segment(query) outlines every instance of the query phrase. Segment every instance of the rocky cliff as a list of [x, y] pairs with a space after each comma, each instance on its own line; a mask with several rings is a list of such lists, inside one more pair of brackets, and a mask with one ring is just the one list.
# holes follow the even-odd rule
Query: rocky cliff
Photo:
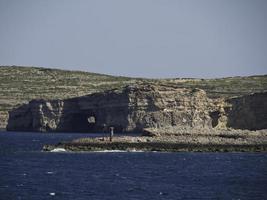
[[227, 126], [237, 129], [244, 129], [255, 130], [266, 129], [267, 127], [267, 92], [263, 93], [257, 93], [240, 97], [232, 98], [226, 100], [227, 103], [231, 105], [231, 106], [226, 109], [227, 117], [228, 118], [227, 122]]
[[[199, 88], [204, 90], [209, 98], [228, 98], [236, 96], [247, 95], [254, 93], [267, 92], [267, 75], [243, 77], [234, 77], [211, 79], [178, 78], [170, 79], [149, 79], [114, 76], [77, 71], [70, 71], [55, 69], [32, 67], [10, 66], [0, 66], [0, 130], [6, 127], [8, 119], [8, 112], [22, 104], [26, 103], [33, 99], [43, 99], [46, 101], [50, 102], [49, 99], [66, 99], [73, 98], [98, 92], [102, 92], [108, 89], [120, 89], [127, 85], [142, 82], [150, 84], [164, 86], [175, 89], [186, 88], [190, 91], [194, 88]], [[221, 125], [224, 125], [223, 118], [220, 118]]]
[[7, 130], [34, 131], [60, 131], [83, 132], [101, 132], [111, 126], [115, 127], [115, 132], [132, 132], [141, 131], [147, 127], [158, 127], [179, 125], [182, 126], [211, 126], [211, 119], [208, 112], [212, 110], [214, 105], [203, 90], [176, 89], [169, 87], [160, 87], [151, 85], [141, 84], [142, 85], [127, 86], [121, 91], [112, 90], [100, 93], [97, 93], [82, 97], [63, 100], [54, 100], [50, 101], [40, 100], [34, 100], [24, 105], [13, 110], [9, 114], [9, 118]]
[[6, 128], [8, 117], [8, 112], [19, 105], [26, 103], [33, 99], [61, 99], [72, 98], [106, 90], [110, 88], [118, 88], [133, 83], [140, 79], [134, 79], [126, 77], [113, 76], [79, 71], [71, 71], [55, 69], [31, 67], [11, 66], [0, 66], [0, 130]]
[[115, 127], [115, 132], [139, 132], [144, 130], [144, 128], [158, 128], [172, 126], [179, 127], [208, 128], [226, 128], [228, 127], [253, 130], [267, 128], [266, 119], [267, 108], [266, 103], [267, 93], [249, 95], [236, 98], [225, 99], [221, 98], [213, 99], [208, 98], [205, 91], [200, 89], [194, 89], [176, 88], [169, 86], [164, 86], [149, 84], [136, 84], [134, 85], [125, 87], [121, 90], [111, 90], [80, 97], [63, 100], [33, 100], [26, 104], [10, 111], [7, 130], [12, 131], [37, 131], [100, 132], [107, 131], [110, 126]]

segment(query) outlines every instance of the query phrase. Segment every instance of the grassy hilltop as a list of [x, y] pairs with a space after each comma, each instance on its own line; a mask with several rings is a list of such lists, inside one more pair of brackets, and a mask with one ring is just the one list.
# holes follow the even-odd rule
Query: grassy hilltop
[[133, 83], [136, 80], [126, 77], [118, 77], [100, 74], [77, 71], [68, 71], [64, 70], [43, 68], [31, 67], [7, 66], [0, 66], [0, 128], [5, 127], [7, 118], [8, 111], [14, 107], [35, 98], [52, 99], [62, 99], [80, 96], [99, 91], [102, 91], [111, 88], [116, 88], [121, 87], [124, 85]]
[[163, 85], [175, 87], [198, 88], [204, 89], [211, 98], [218, 97], [225, 97], [234, 96], [258, 92], [267, 91], [267, 75], [261, 76], [239, 77], [235, 77], [216, 79], [145, 79], [106, 75], [86, 72], [43, 68], [31, 67], [9, 66], [0, 66], [0, 128], [5, 128], [9, 110], [32, 99], [38, 98], [49, 99], [62, 99], [80, 96], [108, 89], [117, 88], [119, 89], [126, 85], [142, 81]]

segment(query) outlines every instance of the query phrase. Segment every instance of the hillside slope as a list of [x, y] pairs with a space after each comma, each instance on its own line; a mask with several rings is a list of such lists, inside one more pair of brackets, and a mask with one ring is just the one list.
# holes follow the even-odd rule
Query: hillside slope
[[235, 77], [216, 79], [140, 79], [114, 76], [78, 71], [69, 71], [56, 69], [52, 69], [32, 67], [8, 66], [0, 66], [0, 128], [5, 128], [7, 123], [8, 111], [15, 107], [32, 99], [63, 99], [80, 96], [108, 89], [117, 88], [119, 89], [126, 85], [138, 82], [151, 82], [164, 86], [178, 88], [200, 88], [205, 90], [210, 98], [236, 96], [258, 92], [267, 91], [267, 75], [261, 76], [239, 77]]
[[29, 67], [7, 66], [1, 66], [0, 69], [0, 128], [4, 128], [6, 125], [8, 111], [16, 106], [16, 105], [24, 103], [32, 99], [63, 99], [73, 97], [81, 96], [110, 88], [120, 87], [127, 84], [130, 84], [136, 80], [125, 77], [117, 77], [106, 75], [76, 71], [68, 71], [64, 70]]

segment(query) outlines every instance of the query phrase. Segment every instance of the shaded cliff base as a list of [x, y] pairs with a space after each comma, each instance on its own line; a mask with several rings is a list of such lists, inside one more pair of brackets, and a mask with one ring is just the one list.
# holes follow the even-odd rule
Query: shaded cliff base
[[45, 145], [43, 148], [44, 151], [52, 151], [55, 149], [62, 148], [68, 151], [105, 151], [109, 150], [132, 151], [149, 151], [172, 152], [185, 152], [189, 151], [196, 152], [267, 152], [267, 130], [254, 131], [240, 130], [235, 130], [227, 129], [229, 130], [189, 129], [189, 128], [174, 132], [175, 129], [173, 127], [169, 129], [147, 129], [144, 133], [145, 136], [134, 137], [130, 136], [118, 136], [114, 137], [111, 143], [108, 137], [84, 138], [74, 140], [70, 142], [62, 142], [55, 145]]

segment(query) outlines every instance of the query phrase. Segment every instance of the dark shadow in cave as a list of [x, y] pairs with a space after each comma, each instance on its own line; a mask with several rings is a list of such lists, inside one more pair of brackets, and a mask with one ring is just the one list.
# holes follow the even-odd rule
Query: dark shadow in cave
[[212, 127], [216, 127], [218, 124], [218, 120], [220, 116], [220, 112], [218, 111], [213, 111], [215, 112], [211, 112], [210, 115], [210, 116], [212, 120]]
[[94, 114], [80, 113], [74, 113], [69, 116], [69, 120], [71, 131], [76, 132], [85, 132], [83, 133], [89, 132], [87, 133], [97, 132], [97, 120]]

